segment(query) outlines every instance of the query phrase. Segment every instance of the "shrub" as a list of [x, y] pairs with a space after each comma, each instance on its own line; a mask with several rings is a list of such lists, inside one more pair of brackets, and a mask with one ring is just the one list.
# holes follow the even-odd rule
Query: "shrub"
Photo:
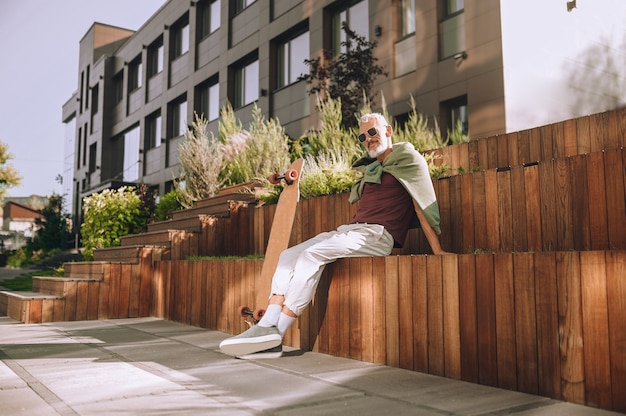
[[142, 215], [142, 202], [134, 187], [122, 187], [116, 190], [108, 189], [84, 198], [84, 220], [81, 226], [81, 232], [84, 249], [82, 257], [86, 260], [91, 260], [95, 249], [108, 247], [119, 246], [121, 236], [138, 232], [145, 226], [147, 221], [145, 215]]
[[220, 176], [223, 165], [223, 159], [222, 144], [214, 138], [212, 133], [207, 130], [208, 120], [196, 114], [192, 129], [186, 131], [184, 140], [179, 146], [179, 160], [181, 167], [180, 175], [176, 183], [178, 194], [178, 199], [183, 207], [192, 207], [196, 201], [215, 196], [224, 183]]
[[156, 205], [155, 209], [154, 218], [155, 221], [162, 221], [167, 220], [172, 218], [171, 213], [179, 210], [183, 208], [180, 202], [180, 196], [178, 191], [174, 190], [162, 196]]

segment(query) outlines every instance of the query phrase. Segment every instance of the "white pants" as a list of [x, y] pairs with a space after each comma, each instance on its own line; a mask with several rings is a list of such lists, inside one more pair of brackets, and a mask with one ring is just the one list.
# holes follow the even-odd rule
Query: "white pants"
[[344, 257], [379, 256], [385, 256], [390, 254], [394, 245], [393, 237], [380, 225], [372, 224], [349, 224], [341, 226], [334, 231], [322, 233], [308, 240], [287, 249], [281, 253], [275, 273], [272, 280], [272, 295], [281, 295], [285, 297], [284, 305], [299, 316], [314, 296], [325, 265]]

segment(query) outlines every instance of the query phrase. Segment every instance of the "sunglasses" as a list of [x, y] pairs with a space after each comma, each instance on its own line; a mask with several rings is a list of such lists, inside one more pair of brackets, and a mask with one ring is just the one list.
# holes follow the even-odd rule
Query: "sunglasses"
[[[377, 135], [378, 134], [378, 130], [375, 128], [371, 128], [367, 130], [367, 134], [371, 137], [373, 137]], [[358, 137], [358, 140], [362, 143], [366, 141], [366, 137], [365, 133], [361, 133]]]

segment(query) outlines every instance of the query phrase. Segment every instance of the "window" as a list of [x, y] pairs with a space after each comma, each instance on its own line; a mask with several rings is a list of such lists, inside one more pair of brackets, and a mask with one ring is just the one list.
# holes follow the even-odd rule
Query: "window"
[[444, 19], [439, 25], [440, 58], [445, 59], [465, 50], [465, 30], [464, 7], [464, 0], [445, 0], [444, 15]]
[[462, 11], [464, 10], [464, 0], [446, 0], [446, 16], [449, 16]]
[[258, 58], [253, 61], [243, 65], [235, 69], [234, 80], [234, 100], [233, 100], [235, 108], [243, 107], [257, 100], [259, 93], [259, 73]]
[[251, 5], [256, 0], [234, 0], [235, 6], [235, 14], [236, 14], [242, 11], [247, 7]]
[[120, 103], [123, 99], [123, 71], [121, 71], [113, 77], [113, 92], [114, 104], [116, 104]]
[[164, 56], [163, 39], [159, 37], [148, 49], [148, 67], [147, 69], [149, 78], [163, 71], [164, 65]]
[[142, 68], [141, 56], [140, 55], [129, 64], [128, 83], [128, 89], [129, 93], [141, 87], [142, 85]]
[[147, 150], [158, 147], [162, 144], [162, 135], [161, 130], [162, 124], [162, 120], [160, 111], [157, 112], [147, 117], [146, 122], [145, 131], [144, 148]]
[[97, 143], [94, 143], [89, 146], [89, 158], [88, 173], [92, 173], [96, 171], [97, 161]]
[[332, 23], [332, 49], [337, 54], [345, 52], [345, 47], [340, 44], [346, 40], [346, 34], [341, 28], [343, 22], [346, 22], [349, 28], [357, 34], [369, 41], [369, 17], [367, 1], [363, 0], [355, 4], [340, 11], [333, 16]]
[[214, 79], [199, 86], [196, 94], [198, 101], [196, 108], [198, 108], [198, 113], [203, 116], [209, 121], [216, 120], [219, 116], [219, 84], [216, 79]]
[[296, 82], [300, 75], [308, 73], [308, 67], [303, 61], [310, 58], [309, 47], [309, 32], [307, 31], [292, 38], [286, 42], [279, 45], [277, 57], [277, 87], [279, 88], [290, 84]]
[[199, 39], [203, 39], [221, 27], [220, 26], [221, 0], [203, 0], [197, 4], [198, 16], [198, 34]]
[[99, 84], [96, 84], [92, 87], [91, 92], [91, 101], [92, 115], [97, 114], [99, 110]]
[[137, 126], [124, 134], [124, 146], [123, 169], [123, 181], [132, 182], [139, 179], [139, 150], [140, 128]]
[[463, 96], [443, 102], [441, 107], [442, 125], [447, 127], [448, 135], [467, 135], [469, 130], [468, 117], [467, 96]]
[[171, 104], [169, 114], [169, 137], [176, 137], [184, 135], [187, 129], [187, 102], [184, 98], [180, 100]]
[[404, 37], [415, 33], [416, 28], [415, 25], [415, 0], [401, 0], [401, 33], [402, 37]]
[[174, 59], [188, 52], [189, 48], [189, 26], [188, 19], [184, 18], [172, 27], [172, 53], [171, 57]]

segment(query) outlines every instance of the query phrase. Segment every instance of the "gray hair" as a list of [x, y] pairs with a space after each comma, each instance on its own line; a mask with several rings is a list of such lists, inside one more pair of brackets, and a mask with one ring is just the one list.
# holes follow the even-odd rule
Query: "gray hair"
[[359, 125], [368, 121], [373, 118], [377, 120], [381, 126], [387, 126], [388, 124], [387, 120], [385, 118], [382, 114], [378, 113], [367, 113], [362, 116], [359, 121]]

